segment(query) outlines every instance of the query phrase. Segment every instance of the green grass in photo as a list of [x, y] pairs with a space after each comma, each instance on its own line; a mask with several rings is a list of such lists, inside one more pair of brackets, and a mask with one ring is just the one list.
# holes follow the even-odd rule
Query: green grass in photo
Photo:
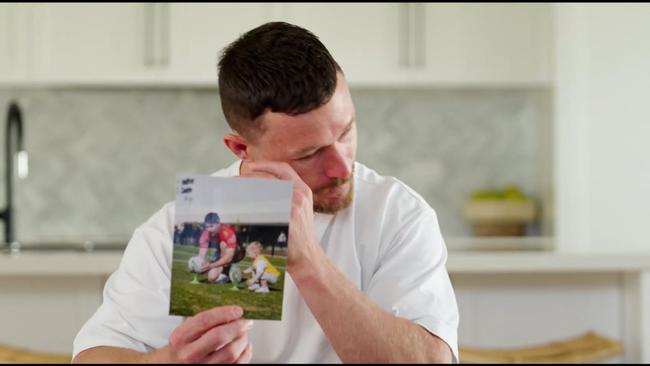
[[[220, 284], [208, 283], [206, 274], [197, 274], [198, 284], [191, 283], [195, 274], [188, 271], [187, 262], [192, 256], [198, 255], [198, 248], [191, 246], [178, 246], [174, 246], [172, 269], [172, 280], [170, 302], [170, 314], [186, 316], [191, 316], [197, 313], [217, 306], [228, 305], [240, 305], [244, 310], [244, 318], [253, 319], [281, 320], [284, 282], [286, 267], [286, 257], [266, 255], [267, 259], [282, 273], [276, 284], [269, 284], [270, 293], [256, 293], [247, 289], [246, 280], [251, 276], [247, 274], [237, 286], [240, 291], [234, 291], [232, 283]], [[251, 265], [251, 259], [247, 257], [237, 263], [243, 271]], [[213, 250], [209, 250], [208, 257], [212, 255]]]

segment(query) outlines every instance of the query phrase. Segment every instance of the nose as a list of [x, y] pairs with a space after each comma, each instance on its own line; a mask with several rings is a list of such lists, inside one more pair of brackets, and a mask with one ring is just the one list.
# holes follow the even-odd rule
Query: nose
[[342, 148], [335, 145], [328, 149], [328, 153], [326, 156], [326, 166], [325, 173], [328, 178], [348, 178], [351, 173], [351, 164], [346, 157]]

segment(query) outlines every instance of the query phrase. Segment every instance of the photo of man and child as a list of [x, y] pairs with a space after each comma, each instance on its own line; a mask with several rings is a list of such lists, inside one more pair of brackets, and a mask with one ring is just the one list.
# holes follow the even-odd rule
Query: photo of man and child
[[170, 314], [175, 315], [189, 316], [216, 306], [227, 305], [240, 305], [244, 310], [244, 317], [254, 319], [281, 320], [284, 283], [286, 269], [287, 239], [292, 187], [290, 182], [281, 180], [232, 178], [192, 175], [178, 176], [175, 221], [173, 236], [174, 247], [172, 268]]

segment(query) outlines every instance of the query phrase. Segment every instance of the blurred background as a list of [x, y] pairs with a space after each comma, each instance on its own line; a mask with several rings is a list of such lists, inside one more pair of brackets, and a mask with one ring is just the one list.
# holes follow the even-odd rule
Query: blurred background
[[[61, 3], [4, 3], [0, 5], [0, 104], [6, 117], [5, 148], [0, 153], [5, 163], [3, 222], [5, 234], [0, 257], [0, 344], [49, 353], [70, 353], [73, 336], [99, 305], [104, 281], [117, 266], [133, 230], [175, 196], [175, 173], [209, 174], [234, 161], [220, 138], [228, 131], [219, 103], [216, 65], [220, 50], [242, 33], [268, 21], [281, 20], [300, 25], [317, 34], [343, 68], [351, 90], [358, 121], [358, 160], [385, 175], [394, 175], [419, 192], [436, 211], [449, 252], [448, 269], [457, 294], [461, 319], [458, 341], [469, 359], [490, 348], [506, 352], [568, 340], [591, 332], [612, 341], [605, 346], [568, 342], [574, 361], [650, 362], [650, 247], [646, 227], [650, 214], [649, 118], [650, 72], [650, 4], [464, 3], [303, 4]], [[557, 349], [550, 348], [547, 361], [567, 361]]]

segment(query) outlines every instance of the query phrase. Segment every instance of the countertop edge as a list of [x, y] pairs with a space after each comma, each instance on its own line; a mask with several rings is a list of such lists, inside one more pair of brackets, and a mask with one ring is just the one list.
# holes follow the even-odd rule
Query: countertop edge
[[[569, 273], [602, 272], [617, 273], [650, 270], [650, 253], [567, 253], [543, 251], [448, 251], [447, 269], [450, 274], [521, 273]], [[109, 275], [117, 269], [122, 257], [122, 252], [100, 253], [31, 253], [12, 255], [0, 255], [0, 275], [6, 276], [13, 275], [27, 276], [32, 275], [93, 275], [104, 276]]]

